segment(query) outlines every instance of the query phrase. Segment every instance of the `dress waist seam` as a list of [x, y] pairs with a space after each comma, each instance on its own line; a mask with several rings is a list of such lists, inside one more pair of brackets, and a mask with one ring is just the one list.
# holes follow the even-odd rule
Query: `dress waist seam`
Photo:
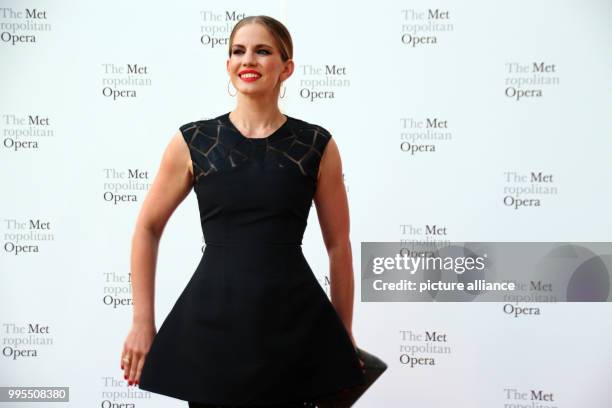
[[299, 247], [302, 246], [302, 242], [272, 242], [250, 241], [243, 242], [231, 241], [214, 241], [209, 240], [205, 241], [205, 246], [226, 246], [237, 247], [235, 246], [241, 247], [248, 246], [246, 247], [257, 246], [295, 246]]

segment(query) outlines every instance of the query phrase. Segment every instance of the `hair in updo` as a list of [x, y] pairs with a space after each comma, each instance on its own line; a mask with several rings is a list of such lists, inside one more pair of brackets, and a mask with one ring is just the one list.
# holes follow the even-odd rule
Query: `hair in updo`
[[230, 58], [232, 49], [234, 37], [239, 28], [247, 24], [253, 24], [257, 23], [262, 24], [275, 39], [277, 47], [279, 50], [283, 62], [293, 58], [293, 45], [291, 36], [287, 28], [279, 21], [269, 16], [263, 15], [258, 15], [254, 16], [248, 16], [238, 21], [233, 28], [229, 38], [229, 49], [228, 51]]

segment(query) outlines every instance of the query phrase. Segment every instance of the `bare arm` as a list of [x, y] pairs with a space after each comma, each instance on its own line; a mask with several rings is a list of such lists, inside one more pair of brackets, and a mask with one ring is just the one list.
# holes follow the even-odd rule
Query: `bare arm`
[[124, 343], [121, 355], [121, 367], [130, 385], [139, 381], [145, 357], [156, 333], [154, 311], [155, 270], [160, 239], [166, 224], [173, 212], [192, 189], [193, 172], [189, 150], [181, 133], [177, 132], [170, 141], [164, 152], [158, 172], [144, 201], [138, 216], [132, 238], [131, 267], [131, 276], [133, 307], [133, 318], [132, 327]]
[[177, 132], [172, 138], [164, 152], [158, 172], [150, 189], [143, 203], [137, 219], [132, 238], [131, 267], [134, 310], [133, 322], [154, 323], [154, 297], [155, 273], [159, 243], [165, 225], [176, 208], [184, 199], [190, 191], [192, 179], [189, 149], [181, 134]]
[[329, 141], [325, 150], [319, 167], [318, 184], [314, 199], [324, 241], [326, 246], [330, 261], [331, 301], [352, 339], [352, 327], [354, 292], [354, 282], [351, 244], [349, 236], [350, 230], [350, 222], [347, 196], [343, 179], [342, 165], [339, 150], [333, 138]]

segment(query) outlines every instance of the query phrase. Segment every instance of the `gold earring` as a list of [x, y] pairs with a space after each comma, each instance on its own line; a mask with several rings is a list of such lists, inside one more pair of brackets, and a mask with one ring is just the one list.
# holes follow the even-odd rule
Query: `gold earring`
[[231, 82], [231, 78], [230, 80], [229, 78], [227, 87], [228, 91], [228, 94], [233, 97], [236, 96], [237, 93], [232, 95], [230, 91], [230, 87], [229, 86]]

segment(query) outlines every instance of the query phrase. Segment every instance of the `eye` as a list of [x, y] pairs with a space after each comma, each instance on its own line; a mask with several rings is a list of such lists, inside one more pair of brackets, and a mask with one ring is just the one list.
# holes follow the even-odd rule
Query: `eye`
[[[244, 52], [240, 49], [234, 49], [232, 52], [232, 54], [241, 54]], [[256, 52], [261, 53], [261, 52], [266, 53], [263, 55], [267, 55], [271, 54], [270, 52], [264, 49], [261, 49]]]

